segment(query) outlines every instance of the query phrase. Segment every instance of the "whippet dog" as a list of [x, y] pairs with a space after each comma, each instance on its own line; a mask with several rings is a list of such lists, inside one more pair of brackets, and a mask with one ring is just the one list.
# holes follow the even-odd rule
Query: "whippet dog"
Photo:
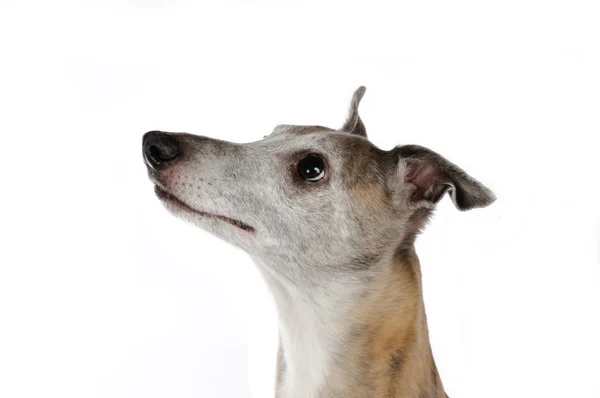
[[427, 222], [439, 200], [447, 193], [460, 211], [489, 206], [495, 199], [493, 192], [437, 153], [424, 147], [413, 145], [398, 146], [388, 151], [380, 149], [369, 141], [357, 109], [366, 89], [360, 87], [354, 93], [346, 122], [339, 130], [318, 126], [279, 125], [261, 141], [240, 144], [189, 134], [152, 131], [143, 136], [143, 154], [156, 194], [169, 211], [247, 252], [255, 263], [274, 296], [278, 315], [280, 336], [275, 391], [276, 398], [383, 397], [446, 398], [432, 354], [423, 299], [420, 264], [414, 248], [415, 238]]

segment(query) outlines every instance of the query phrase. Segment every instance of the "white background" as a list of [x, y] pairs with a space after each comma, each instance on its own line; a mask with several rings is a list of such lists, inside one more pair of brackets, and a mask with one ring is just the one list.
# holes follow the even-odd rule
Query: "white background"
[[364, 84], [368, 89], [360, 109], [372, 141], [383, 149], [410, 142], [428, 146], [454, 161], [494, 190], [500, 199], [488, 209], [459, 214], [446, 199], [416, 247], [421, 257], [433, 351], [450, 397], [600, 397], [600, 167], [598, 161], [600, 126], [600, 13], [596, 1], [435, 1], [380, 3], [288, 1], [32, 1], [2, 0], [0, 7], [1, 250], [0, 285], [0, 397], [32, 397], [271, 397], [278, 326], [269, 294], [247, 255], [170, 216], [155, 198], [141, 158], [141, 135], [148, 130], [184, 131], [239, 142], [259, 140], [278, 123], [342, 125], [353, 89]]

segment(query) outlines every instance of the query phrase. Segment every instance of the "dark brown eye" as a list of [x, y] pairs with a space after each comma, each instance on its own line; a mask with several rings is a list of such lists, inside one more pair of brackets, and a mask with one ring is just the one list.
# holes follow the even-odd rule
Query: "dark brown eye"
[[297, 168], [299, 173], [301, 177], [307, 180], [312, 182], [316, 182], [323, 178], [325, 174], [325, 169], [324, 162], [319, 156], [315, 155], [308, 155], [299, 162]]

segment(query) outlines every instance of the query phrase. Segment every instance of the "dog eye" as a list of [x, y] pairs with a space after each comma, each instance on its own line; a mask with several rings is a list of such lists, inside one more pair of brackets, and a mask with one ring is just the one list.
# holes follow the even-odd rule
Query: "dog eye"
[[299, 173], [301, 177], [309, 181], [314, 182], [318, 181], [324, 177], [325, 172], [324, 163], [322, 159], [318, 155], [311, 154], [302, 159], [298, 164], [297, 168]]

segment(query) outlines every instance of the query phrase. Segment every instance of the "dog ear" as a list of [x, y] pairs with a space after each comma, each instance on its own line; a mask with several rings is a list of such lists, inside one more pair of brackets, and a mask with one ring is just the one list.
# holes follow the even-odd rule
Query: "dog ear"
[[346, 121], [341, 130], [349, 133], [359, 135], [365, 137], [367, 136], [366, 129], [358, 113], [358, 109], [360, 102], [366, 91], [366, 87], [360, 86], [354, 93], [351, 102], [349, 113]]
[[495, 201], [496, 197], [492, 191], [470, 176], [460, 168], [435, 152], [423, 147], [415, 145], [406, 145], [394, 149], [397, 155], [398, 162], [397, 177], [408, 197], [409, 202], [417, 207], [424, 206], [430, 207], [438, 202], [447, 191], [450, 195], [455, 207], [462, 211], [480, 207], [486, 207]]

